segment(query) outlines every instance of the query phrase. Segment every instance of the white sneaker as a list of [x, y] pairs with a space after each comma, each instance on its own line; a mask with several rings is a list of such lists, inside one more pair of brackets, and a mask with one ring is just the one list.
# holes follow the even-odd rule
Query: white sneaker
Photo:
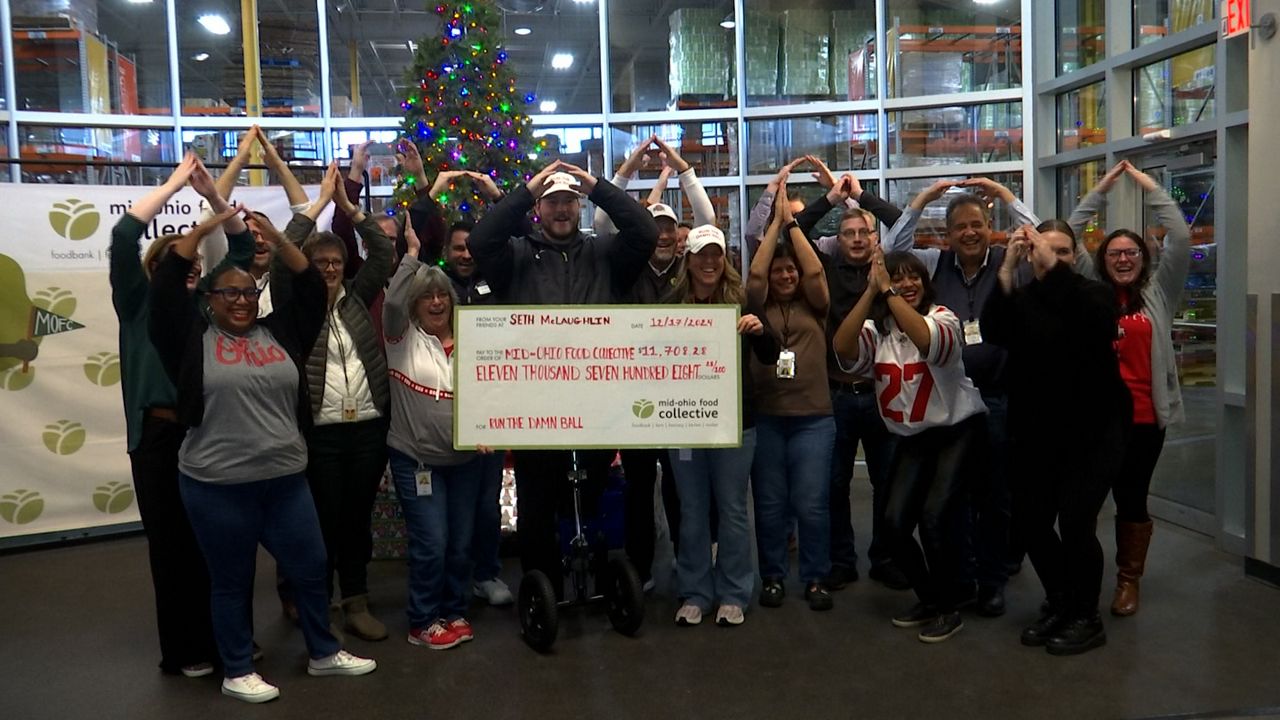
[[514, 602], [513, 596], [508, 586], [499, 578], [473, 583], [473, 594], [477, 597], [484, 599], [492, 606], [508, 605]]
[[222, 685], [222, 694], [250, 703], [263, 703], [278, 698], [280, 694], [279, 689], [264, 680], [256, 672], [233, 678], [224, 678]]
[[353, 655], [342, 649], [335, 654], [325, 658], [310, 659], [308, 665], [308, 674], [314, 676], [347, 675], [363, 675], [374, 671], [377, 666], [374, 660]]
[[741, 625], [744, 621], [744, 613], [742, 607], [735, 605], [721, 605], [717, 611], [716, 622], [718, 625], [727, 627]]
[[651, 578], [643, 583], [642, 588], [642, 592], [647, 593], [651, 592], [656, 588], [656, 583], [655, 579], [651, 577]]
[[684, 603], [676, 613], [675, 621], [678, 626], [694, 626], [700, 624], [702, 620], [702, 612], [699, 607], [690, 603]]
[[181, 667], [181, 674], [189, 678], [197, 678], [206, 676], [212, 674], [214, 669], [210, 662], [202, 662]]

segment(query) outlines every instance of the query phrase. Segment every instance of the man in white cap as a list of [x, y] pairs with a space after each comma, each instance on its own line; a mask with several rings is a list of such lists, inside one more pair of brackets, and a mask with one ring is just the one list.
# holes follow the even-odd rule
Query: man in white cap
[[[559, 161], [552, 163], [502, 199], [474, 226], [467, 243], [479, 273], [486, 278], [499, 304], [615, 304], [626, 297], [654, 253], [658, 234], [653, 215], [609, 181], [599, 180], [580, 168]], [[565, 478], [574, 461], [569, 450], [515, 452], [518, 534], [523, 571], [544, 571], [559, 595], [563, 591], [560, 553], [556, 541], [556, 513], [566, 487]], [[578, 466], [587, 470], [587, 507], [592, 506], [605, 485], [615, 451], [578, 451]], [[609, 215], [618, 232], [598, 236], [581, 232], [579, 226], [582, 192]], [[540, 219], [531, 232], [521, 233], [521, 221], [532, 208]]]

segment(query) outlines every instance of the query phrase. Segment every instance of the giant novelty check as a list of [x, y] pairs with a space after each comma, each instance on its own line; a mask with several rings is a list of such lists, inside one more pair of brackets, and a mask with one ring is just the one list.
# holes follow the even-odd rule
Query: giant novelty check
[[459, 307], [456, 311], [455, 446], [461, 449], [484, 445], [500, 448], [736, 447], [741, 441], [740, 342], [736, 327], [740, 308], [732, 305], [630, 305], [618, 306]]

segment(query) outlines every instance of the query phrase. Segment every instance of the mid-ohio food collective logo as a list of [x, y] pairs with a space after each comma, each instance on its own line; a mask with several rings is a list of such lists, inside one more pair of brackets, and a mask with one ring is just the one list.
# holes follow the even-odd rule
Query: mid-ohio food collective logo
[[46, 426], [42, 434], [42, 440], [48, 450], [58, 455], [70, 455], [81, 449], [86, 439], [86, 431], [82, 424], [67, 420], [60, 420]]
[[82, 241], [92, 236], [98, 229], [101, 218], [96, 206], [89, 202], [72, 198], [61, 202], [55, 202], [49, 213], [49, 219], [52, 229], [62, 238], [72, 241]]
[[644, 420], [657, 416], [658, 420], [719, 420], [719, 399], [706, 399], [682, 398], [680, 399], [666, 399], [655, 401], [644, 399], [634, 401], [630, 409], [636, 418]]
[[632, 405], [632, 412], [634, 416], [640, 419], [648, 419], [654, 414], [655, 406], [651, 400], [636, 400]]
[[7, 522], [20, 525], [30, 523], [40, 516], [44, 508], [44, 502], [38, 492], [24, 489], [19, 489], [0, 496], [0, 517]]

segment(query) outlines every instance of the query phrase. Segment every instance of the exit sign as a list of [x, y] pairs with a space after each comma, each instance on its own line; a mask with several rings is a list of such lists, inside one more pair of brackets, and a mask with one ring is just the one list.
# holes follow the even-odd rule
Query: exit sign
[[1251, 23], [1251, 0], [1223, 0], [1221, 4], [1221, 11], [1222, 25], [1221, 34], [1224, 39], [1244, 34], [1249, 32]]

